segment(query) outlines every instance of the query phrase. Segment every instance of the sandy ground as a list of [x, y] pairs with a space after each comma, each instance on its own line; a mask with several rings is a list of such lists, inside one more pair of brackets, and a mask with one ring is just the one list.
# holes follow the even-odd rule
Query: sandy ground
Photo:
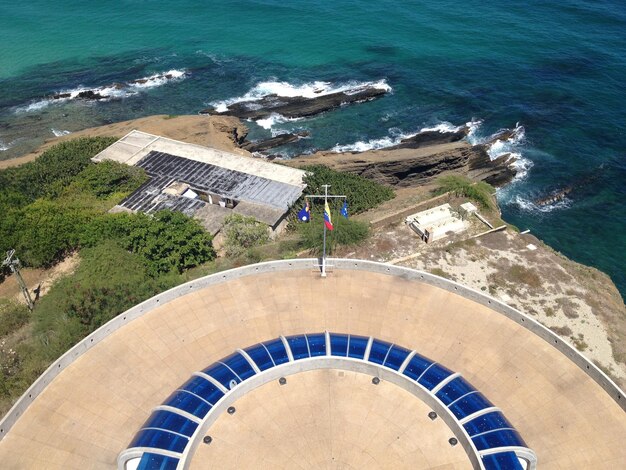
[[[78, 265], [80, 260], [78, 253], [74, 253], [66, 258], [58, 264], [47, 270], [30, 268], [24, 268], [20, 270], [22, 276], [30, 292], [33, 299], [35, 299], [35, 295], [34, 291], [39, 287], [39, 297], [45, 295], [56, 281], [63, 276], [73, 273]], [[0, 298], [6, 298], [13, 299], [19, 302], [26, 303], [26, 302], [20, 290], [19, 285], [15, 276], [11, 275], [4, 280], [0, 285]]]
[[238, 119], [226, 116], [185, 115], [180, 116], [156, 115], [143, 118], [87, 129], [49, 140], [35, 152], [13, 159], [0, 161], [0, 170], [6, 168], [23, 164], [34, 160], [46, 149], [60, 142], [80, 137], [93, 136], [105, 136], [122, 137], [134, 129], [192, 143], [213, 147], [221, 150], [234, 152], [243, 155], [251, 155], [246, 151], [240, 148], [233, 142], [233, 131], [239, 136], [245, 135], [248, 131]]
[[[511, 228], [475, 238], [470, 238], [490, 229], [476, 218], [471, 218], [468, 231], [427, 245], [402, 221], [375, 229], [369, 241], [363, 246], [353, 249], [343, 249], [337, 255], [387, 262], [426, 271], [453, 280], [494, 297], [530, 315], [569, 342], [611, 376], [622, 388], [626, 387], [626, 308], [618, 291], [608, 276], [595, 269], [578, 264], [559, 254], [530, 234], [522, 235]], [[496, 214], [487, 217], [495, 227], [501, 223]], [[453, 197], [450, 201], [453, 206], [463, 201]]]

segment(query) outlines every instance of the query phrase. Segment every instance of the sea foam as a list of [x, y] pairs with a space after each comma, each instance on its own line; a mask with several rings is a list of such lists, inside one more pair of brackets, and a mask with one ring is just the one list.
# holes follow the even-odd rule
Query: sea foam
[[405, 133], [396, 128], [390, 128], [388, 131], [390, 135], [382, 138], [365, 141], [360, 141], [350, 144], [343, 145], [337, 144], [330, 151], [338, 153], [349, 152], [362, 152], [370, 150], [377, 150], [392, 147], [399, 144], [404, 140], [425, 132], [432, 132], [449, 133], [456, 132], [467, 126], [471, 131], [474, 121], [469, 122], [464, 125], [456, 126], [446, 121], [444, 121], [433, 126], [428, 127], [424, 127], [415, 132]]
[[54, 98], [52, 97], [32, 102], [26, 105], [15, 108], [15, 112], [31, 112], [40, 110], [54, 103], [67, 102], [78, 98], [80, 94], [85, 92], [90, 91], [103, 97], [100, 101], [107, 101], [113, 99], [120, 99], [135, 95], [141, 90], [161, 86], [171, 81], [178, 81], [183, 79], [188, 75], [188, 71], [173, 69], [166, 72], [155, 74], [126, 82], [117, 83], [99, 87], [90, 87], [80, 86], [72, 89], [55, 92], [54, 95], [68, 95], [66, 96]]
[[52, 128], [51, 127], [51, 131], [55, 137], [59, 137], [70, 134], [71, 132], [67, 130], [60, 130]]
[[349, 93], [356, 93], [366, 88], [371, 87], [388, 91], [392, 91], [392, 89], [383, 78], [382, 80], [365, 82], [350, 81], [342, 84], [333, 84], [332, 82], [318, 81], [310, 82], [299, 85], [295, 85], [285, 81], [267, 81], [259, 83], [242, 96], [209, 103], [218, 112], [226, 112], [230, 106], [236, 103], [242, 102], [259, 100], [268, 95], [275, 95], [283, 97], [298, 97], [313, 98], [325, 95], [342, 92]]

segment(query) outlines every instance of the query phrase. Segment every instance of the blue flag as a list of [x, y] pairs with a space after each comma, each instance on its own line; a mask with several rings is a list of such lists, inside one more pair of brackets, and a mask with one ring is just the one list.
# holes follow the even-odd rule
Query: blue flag
[[348, 219], [348, 206], [347, 201], [344, 201], [343, 205], [341, 209], [340, 214], [347, 219]]
[[298, 212], [298, 219], [303, 222], [309, 222], [310, 220], [310, 209], [308, 201], [307, 200], [305, 207]]

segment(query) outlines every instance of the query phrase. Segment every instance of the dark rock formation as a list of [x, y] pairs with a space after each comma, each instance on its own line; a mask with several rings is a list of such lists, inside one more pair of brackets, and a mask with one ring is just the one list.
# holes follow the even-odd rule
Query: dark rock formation
[[256, 100], [240, 102], [230, 105], [227, 111], [217, 112], [213, 107], [202, 110], [199, 114], [226, 115], [234, 116], [242, 119], [256, 120], [266, 118], [272, 114], [279, 114], [288, 118], [308, 117], [337, 108], [343, 105], [354, 103], [369, 101], [380, 97], [387, 93], [386, 89], [370, 86], [356, 88], [352, 90], [322, 95], [310, 98], [301, 96], [293, 97], [284, 97], [276, 95], [268, 95]]
[[435, 131], [427, 131], [421, 132], [415, 135], [402, 140], [399, 144], [388, 148], [385, 150], [392, 150], [406, 148], [412, 148], [414, 149], [434, 145], [459, 141], [466, 137], [470, 130], [468, 126], [465, 126], [456, 131], [445, 132]]
[[281, 134], [267, 140], [251, 142], [250, 141], [246, 141], [241, 144], [241, 148], [242, 148], [250, 152], [261, 152], [273, 148], [291, 143], [309, 135], [309, 133], [305, 131], [302, 132]]
[[432, 181], [442, 173], [449, 172], [464, 174], [473, 179], [485, 181], [497, 186], [510, 182], [517, 172], [511, 165], [515, 160], [509, 155], [504, 155], [494, 161], [490, 160], [488, 154], [482, 146], [473, 146], [463, 140], [414, 149], [387, 149], [357, 153], [344, 153], [322, 152], [308, 156], [298, 157], [284, 163], [295, 166], [322, 164], [339, 171], [354, 173], [388, 185], [404, 187], [421, 185]]

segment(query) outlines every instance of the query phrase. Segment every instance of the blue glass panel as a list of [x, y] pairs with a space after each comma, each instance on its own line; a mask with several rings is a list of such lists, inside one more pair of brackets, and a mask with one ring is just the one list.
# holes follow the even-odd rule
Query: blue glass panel
[[286, 337], [288, 343], [293, 355], [294, 360], [302, 359], [309, 357], [309, 351], [307, 341], [305, 335], [298, 335]]
[[240, 377], [242, 381], [256, 374], [254, 370], [246, 358], [239, 353], [234, 353], [221, 361], [227, 365]]
[[365, 352], [369, 341], [368, 337], [359, 336], [355, 335], [350, 335], [349, 341], [348, 356], [352, 358], [364, 359]]
[[476, 418], [463, 425], [468, 434], [471, 436], [492, 430], [504, 428], [512, 428], [511, 424], [508, 421], [500, 412], [495, 411], [487, 413]]
[[470, 394], [460, 399], [448, 407], [451, 411], [458, 419], [462, 419], [480, 410], [493, 406], [480, 392]]
[[180, 409], [192, 414], [199, 418], [203, 418], [211, 408], [205, 401], [190, 393], [178, 390], [173, 393], [163, 404]]
[[136, 470], [175, 470], [178, 464], [179, 460], [175, 458], [157, 454], [150, 453], [146, 452], [142, 456], [139, 464]]
[[235, 384], [240, 382], [240, 380], [229, 368], [224, 365], [220, 363], [215, 363], [203, 371], [206, 374], [214, 378], [226, 388], [229, 389], [231, 388], [231, 383], [234, 381]]
[[182, 452], [185, 448], [188, 442], [186, 437], [161, 430], [147, 429], [139, 431], [129, 446], [129, 448], [138, 447], [149, 447], [156, 448], [178, 452]]
[[457, 377], [444, 386], [436, 395], [446, 406], [453, 402], [453, 401], [466, 394], [470, 392], [475, 390], [470, 384], [461, 377]]
[[427, 370], [418, 381], [422, 385], [429, 390], [431, 390], [439, 384], [443, 380], [452, 374], [452, 372], [446, 368], [438, 364], [435, 364]]
[[394, 370], [399, 370], [401, 366], [407, 357], [410, 353], [410, 351], [406, 349], [396, 345], [394, 345], [389, 352], [386, 360], [384, 366], [388, 367]]
[[326, 341], [325, 334], [309, 334], [305, 336], [307, 336], [311, 357], [317, 356], [321, 356], [326, 355]]
[[198, 424], [178, 414], [165, 410], [155, 410], [142, 427], [146, 428], [150, 427], [163, 429], [173, 431], [190, 437], [198, 426]]
[[246, 353], [250, 356], [259, 368], [261, 371], [274, 367], [274, 364], [268, 352], [264, 346], [260, 344], [245, 349]]
[[504, 452], [500, 453], [488, 455], [482, 457], [482, 461], [484, 465], [486, 470], [524, 470], [518, 458], [514, 452]]
[[270, 353], [276, 365], [282, 364], [288, 362], [289, 360], [285, 347], [281, 339], [279, 337], [278, 339], [263, 343], [266, 347]]
[[478, 451], [493, 448], [508, 446], [520, 446], [525, 447], [525, 444], [516, 430], [500, 430], [498, 431], [493, 431], [485, 434], [472, 437], [472, 439]]
[[371, 348], [368, 360], [371, 362], [379, 364], [383, 364], [388, 353], [392, 345], [387, 342], [375, 339], [374, 338]]
[[181, 389], [189, 391], [199, 396], [213, 405], [215, 405], [218, 400], [221, 399], [224, 393], [212, 383], [201, 377], [197, 376], [194, 376], [184, 384]]
[[332, 355], [336, 356], [347, 357], [348, 341], [348, 335], [330, 333], [331, 353]]
[[422, 374], [433, 362], [423, 357], [418, 354], [415, 354], [403, 372], [403, 374], [416, 381]]

